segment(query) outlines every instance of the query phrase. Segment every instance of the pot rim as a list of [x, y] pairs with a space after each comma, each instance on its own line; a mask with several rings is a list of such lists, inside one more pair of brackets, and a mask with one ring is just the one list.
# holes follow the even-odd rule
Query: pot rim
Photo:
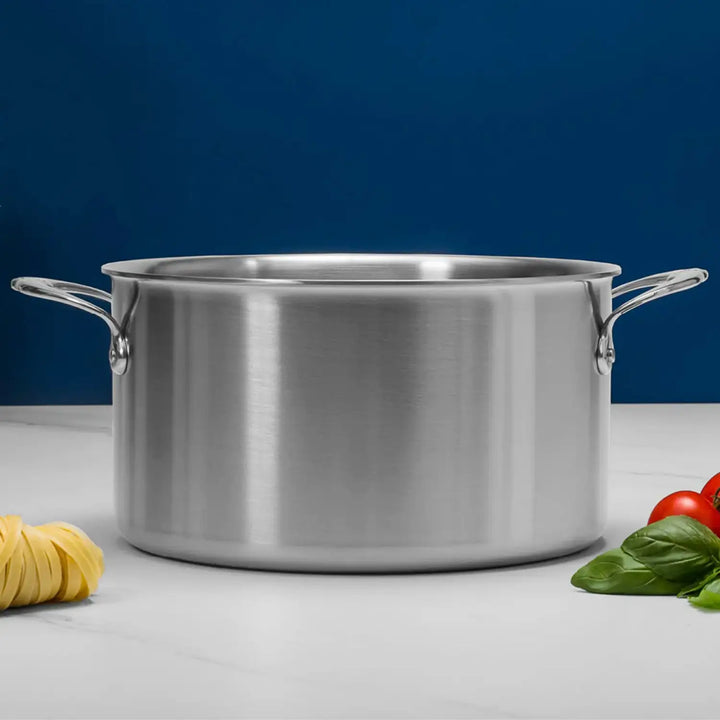
[[[561, 258], [423, 253], [295, 253], [289, 254], [206, 255], [135, 259], [102, 264], [101, 271], [111, 277], [132, 278], [141, 280], [204, 283], [221, 283], [237, 285], [269, 285], [352, 286], [379, 285], [383, 286], [525, 284], [552, 283], [614, 277], [622, 273], [619, 265], [602, 262]], [[387, 276], [390, 265], [416, 273], [408, 277]], [[217, 267], [230, 264], [242, 271], [224, 275], [211, 269], [213, 262]], [[485, 276], [453, 276], [449, 272], [485, 271]], [[332, 275], [333, 268], [336, 272], [355, 272], [357, 276]], [[372, 276], [373, 272], [383, 271], [386, 276]], [[273, 266], [282, 271], [274, 275], [271, 270]], [[330, 274], [323, 277], [323, 269]], [[505, 267], [509, 274], [502, 274]]]

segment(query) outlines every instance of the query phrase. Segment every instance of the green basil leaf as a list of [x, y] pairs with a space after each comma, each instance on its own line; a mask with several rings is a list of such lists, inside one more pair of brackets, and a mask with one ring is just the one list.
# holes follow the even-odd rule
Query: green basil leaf
[[707, 576], [696, 582], [684, 588], [677, 596], [681, 598], [697, 597], [705, 586], [714, 580], [720, 578], [720, 566]]
[[642, 595], [674, 595], [682, 590], [683, 584], [663, 578], [619, 548], [601, 554], [576, 572], [570, 580], [573, 586], [595, 593]]
[[640, 563], [652, 570], [658, 575], [668, 580], [686, 585], [697, 582], [706, 577], [720, 566], [720, 538], [698, 521], [686, 516], [671, 516], [641, 529], [630, 535], [622, 544], [622, 549]]
[[689, 602], [695, 606], [706, 609], [720, 610], [720, 580], [716, 579], [705, 586], [700, 592], [698, 596], [689, 598]]

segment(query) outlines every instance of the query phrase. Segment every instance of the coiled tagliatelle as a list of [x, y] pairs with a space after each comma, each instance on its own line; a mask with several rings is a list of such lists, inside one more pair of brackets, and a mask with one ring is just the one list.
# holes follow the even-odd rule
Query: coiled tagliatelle
[[16, 607], [54, 601], [58, 602], [75, 601], [85, 599], [95, 592], [104, 569], [103, 553], [82, 530], [68, 523], [56, 522], [38, 526], [25, 525], [19, 516], [9, 515], [0, 517], [0, 611], [10, 607]]

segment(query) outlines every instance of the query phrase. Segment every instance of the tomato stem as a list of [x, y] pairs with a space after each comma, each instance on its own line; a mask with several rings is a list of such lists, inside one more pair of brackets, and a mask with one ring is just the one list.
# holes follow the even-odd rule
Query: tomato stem
[[715, 492], [712, 497], [712, 503], [716, 510], [720, 510], [720, 486]]

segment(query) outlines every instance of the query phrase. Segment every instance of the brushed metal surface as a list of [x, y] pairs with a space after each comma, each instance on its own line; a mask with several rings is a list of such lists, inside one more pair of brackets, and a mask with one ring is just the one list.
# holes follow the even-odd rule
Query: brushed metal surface
[[577, 550], [599, 538], [604, 524], [610, 380], [596, 371], [594, 356], [600, 322], [611, 311], [611, 277], [511, 285], [395, 284], [305, 286], [251, 285], [144, 279], [113, 276], [113, 314], [123, 322], [133, 353], [127, 374], [113, 377], [115, 468], [119, 525], [124, 537], [140, 548], [166, 556], [245, 567], [314, 571], [407, 571], [477, 567], [544, 558]]
[[[587, 546], [600, 536], [604, 523], [613, 324], [622, 314], [651, 300], [693, 287], [707, 279], [707, 271], [695, 268], [646, 277], [610, 290], [618, 265], [562, 259], [432, 255], [307, 255], [166, 258], [125, 261], [102, 266], [113, 279], [113, 316], [76, 295], [108, 300], [108, 293], [64, 281], [25, 277], [12, 280], [14, 290], [77, 307], [103, 319], [110, 326], [114, 395], [115, 478], [119, 526], [126, 539], [142, 549], [170, 557], [244, 567], [314, 571], [408, 571], [482, 567], [558, 556]], [[644, 288], [652, 288], [612, 311], [612, 296]]]
[[593, 279], [618, 275], [621, 267], [607, 263], [572, 259], [501, 256], [420, 254], [306, 253], [302, 254], [199, 256], [126, 260], [105, 264], [102, 271], [114, 277], [187, 281], [216, 282], [238, 284], [266, 283], [292, 285], [326, 285], [398, 284], [421, 283], [425, 286], [435, 283], [447, 284], [512, 284], [555, 282], [559, 279]]

